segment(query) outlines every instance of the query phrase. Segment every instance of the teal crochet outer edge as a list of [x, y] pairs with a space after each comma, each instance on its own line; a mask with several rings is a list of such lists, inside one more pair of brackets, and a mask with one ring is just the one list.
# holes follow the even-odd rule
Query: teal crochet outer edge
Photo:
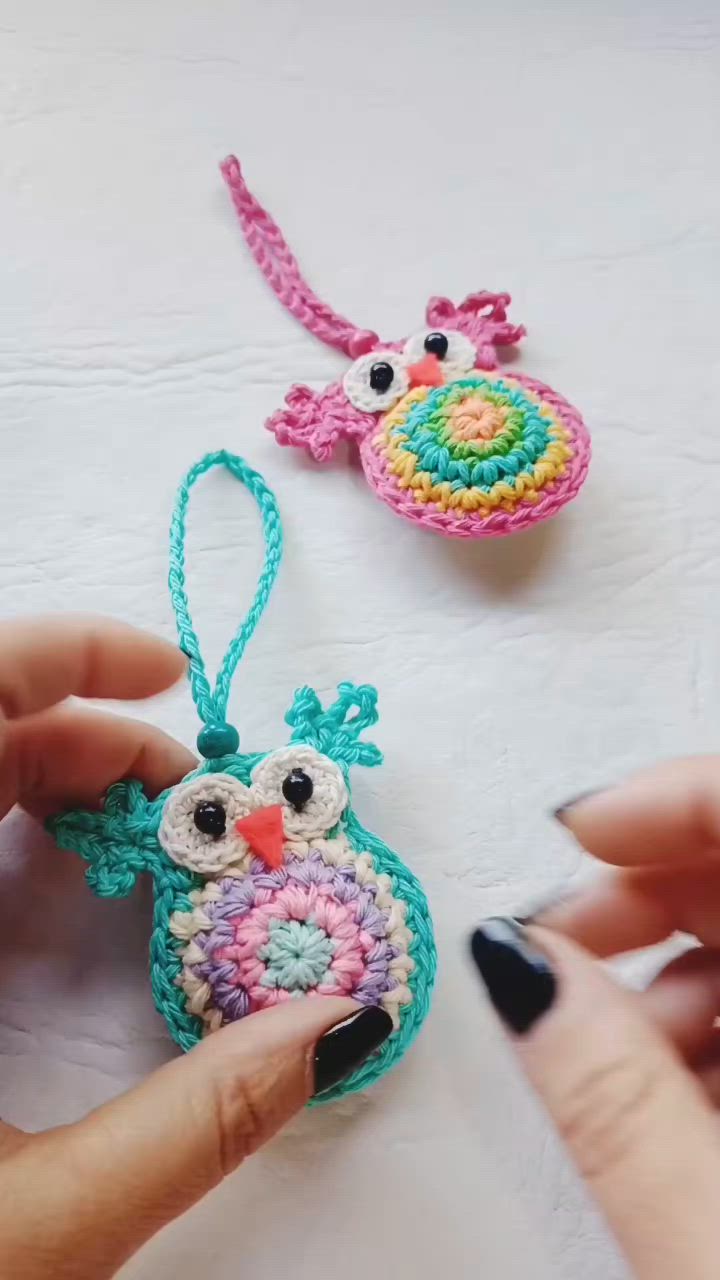
[[[249, 787], [253, 771], [271, 752], [215, 754], [224, 743], [237, 741], [237, 733], [225, 720], [232, 676], [261, 615], [277, 575], [282, 551], [282, 532], [276, 502], [261, 477], [236, 456], [222, 451], [205, 456], [188, 472], [179, 489], [171, 526], [170, 587], [182, 647], [189, 656], [192, 694], [211, 745], [204, 760], [179, 786], [209, 774], [224, 773]], [[111, 786], [102, 811], [71, 811], [50, 819], [47, 825], [59, 846], [77, 852], [87, 863], [86, 879], [100, 897], [124, 897], [132, 891], [140, 874], [150, 874], [154, 888], [153, 924], [148, 955], [153, 998], [176, 1043], [186, 1051], [203, 1036], [203, 1021], [187, 1010], [185, 993], [178, 983], [182, 968], [181, 946], [169, 928], [172, 915], [193, 910], [192, 892], [202, 888], [207, 879], [174, 863], [159, 844], [158, 833], [166, 802], [178, 788], [171, 788], [150, 800], [138, 781], [127, 781]], [[189, 491], [198, 478], [215, 466], [223, 466], [249, 489], [261, 509], [266, 545], [265, 564], [251, 609], [230, 644], [213, 689], [210, 685], [190, 614], [186, 589], [184, 545]], [[425, 893], [416, 877], [384, 842], [362, 826], [349, 803], [329, 837], [342, 833], [356, 854], [370, 853], [377, 872], [389, 877], [392, 895], [405, 903], [412, 940], [407, 951], [414, 965], [408, 979], [411, 1001], [399, 1009], [399, 1024], [380, 1050], [344, 1081], [313, 1100], [310, 1106], [331, 1101], [371, 1086], [397, 1062], [413, 1041], [428, 1011], [437, 965], [432, 923]], [[325, 708], [315, 691], [306, 686], [297, 690], [285, 721], [291, 727], [290, 743], [309, 746], [333, 760], [342, 771], [350, 795], [348, 776], [353, 765], [376, 766], [383, 760], [378, 747], [362, 738], [363, 732], [377, 722], [377, 691], [370, 685], [339, 684], [335, 701]]]

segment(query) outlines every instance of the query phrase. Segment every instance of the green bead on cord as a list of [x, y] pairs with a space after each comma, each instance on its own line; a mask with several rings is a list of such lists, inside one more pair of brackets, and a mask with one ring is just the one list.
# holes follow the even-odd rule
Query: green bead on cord
[[205, 758], [211, 760], [227, 755], [232, 755], [238, 752], [240, 740], [238, 731], [235, 727], [227, 723], [220, 724], [206, 724], [197, 736], [197, 750]]

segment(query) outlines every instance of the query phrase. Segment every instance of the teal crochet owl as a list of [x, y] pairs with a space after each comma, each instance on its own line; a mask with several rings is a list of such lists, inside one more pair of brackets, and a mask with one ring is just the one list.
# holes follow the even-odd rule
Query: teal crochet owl
[[[154, 999], [175, 1041], [185, 1050], [221, 1026], [279, 1002], [303, 996], [345, 995], [362, 1005], [383, 1007], [393, 1020], [393, 1031], [378, 1051], [352, 1075], [315, 1100], [326, 1101], [368, 1086], [395, 1064], [413, 1040], [427, 1013], [437, 963], [429, 908], [419, 881], [392, 850], [363, 827], [352, 809], [349, 777], [352, 766], [381, 764], [381, 753], [362, 736], [377, 720], [377, 693], [370, 685], [339, 684], [336, 700], [324, 708], [312, 688], [298, 689], [285, 719], [291, 730], [288, 744], [275, 750], [241, 754], [237, 731], [224, 720], [232, 677], [269, 596], [281, 559], [282, 533], [276, 501], [260, 476], [238, 457], [223, 451], [202, 458], [181, 483], [171, 529], [170, 587], [182, 646], [188, 655], [191, 690], [204, 724], [197, 741], [204, 762], [175, 786], [150, 800], [137, 780], [111, 786], [101, 811], [70, 811], [52, 819], [49, 826], [59, 846], [78, 852], [88, 864], [87, 881], [100, 897], [122, 897], [131, 892], [139, 874], [149, 873], [155, 890], [149, 973]], [[229, 647], [213, 690], [209, 683], [190, 616], [184, 581], [185, 522], [190, 489], [199, 477], [214, 466], [224, 466], [253, 493], [262, 513], [266, 544], [265, 567], [250, 612]]]

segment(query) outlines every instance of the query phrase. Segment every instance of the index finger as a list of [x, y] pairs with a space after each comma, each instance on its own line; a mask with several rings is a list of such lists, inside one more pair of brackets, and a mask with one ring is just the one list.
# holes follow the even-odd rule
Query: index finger
[[557, 818], [593, 856], [609, 864], [624, 867], [668, 867], [720, 861], [720, 756], [698, 756], [667, 762], [637, 774], [619, 786], [585, 795], [557, 810]]
[[625, 869], [614, 871], [575, 895], [558, 901], [534, 914], [535, 922], [564, 934], [599, 956], [605, 957], [652, 946], [665, 940], [678, 931], [694, 935], [707, 947], [720, 950], [720, 865], [707, 863], [678, 870], [650, 869]]
[[706, 946], [720, 947], [720, 781], [720, 757], [709, 756], [684, 759], [656, 766], [613, 788], [583, 796], [558, 811], [559, 820], [593, 856], [618, 869], [578, 893], [547, 908], [535, 917], [542, 923], [570, 937], [602, 957], [654, 945], [678, 930], [696, 935]]
[[141, 699], [152, 695], [170, 686], [182, 675], [186, 659], [177, 647], [165, 640], [116, 620], [97, 616], [49, 615], [44, 617], [0, 623], [0, 716], [11, 720], [43, 710], [73, 695], [90, 698]]

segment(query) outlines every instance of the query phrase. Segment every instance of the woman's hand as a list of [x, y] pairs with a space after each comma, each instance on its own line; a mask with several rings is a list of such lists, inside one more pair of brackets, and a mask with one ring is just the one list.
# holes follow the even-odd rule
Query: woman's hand
[[[586, 796], [560, 810], [557, 817], [591, 854], [616, 868], [601, 884], [527, 922], [489, 921], [473, 936], [473, 955], [495, 1007], [511, 1031], [521, 1060], [640, 1280], [715, 1280], [719, 1272], [717, 1226], [720, 1197], [720, 1135], [716, 1107], [720, 1101], [720, 1033], [715, 1025], [720, 1011], [720, 757], [681, 760], [635, 777], [623, 786]], [[593, 960], [659, 943], [678, 929], [695, 935], [702, 945], [669, 964], [642, 995], [624, 991]]]
[[[200, 1198], [276, 1132], [314, 1094], [341, 1080], [387, 1037], [391, 1021], [380, 1009], [359, 1010], [352, 1000], [331, 997], [288, 1002], [219, 1031], [183, 1058], [175, 1059], [142, 1084], [73, 1125], [39, 1134], [27, 1134], [0, 1122], [0, 1267], [3, 1275], [30, 1280], [100, 1280], [111, 1275], [157, 1230]], [[194, 767], [194, 756], [163, 733], [146, 724], [65, 702], [69, 698], [143, 699], [172, 685], [185, 671], [185, 657], [172, 645], [119, 623], [96, 619], [50, 618], [0, 625], [0, 818], [17, 802], [38, 816], [71, 805], [97, 804], [111, 782], [135, 776], [155, 794]]]

